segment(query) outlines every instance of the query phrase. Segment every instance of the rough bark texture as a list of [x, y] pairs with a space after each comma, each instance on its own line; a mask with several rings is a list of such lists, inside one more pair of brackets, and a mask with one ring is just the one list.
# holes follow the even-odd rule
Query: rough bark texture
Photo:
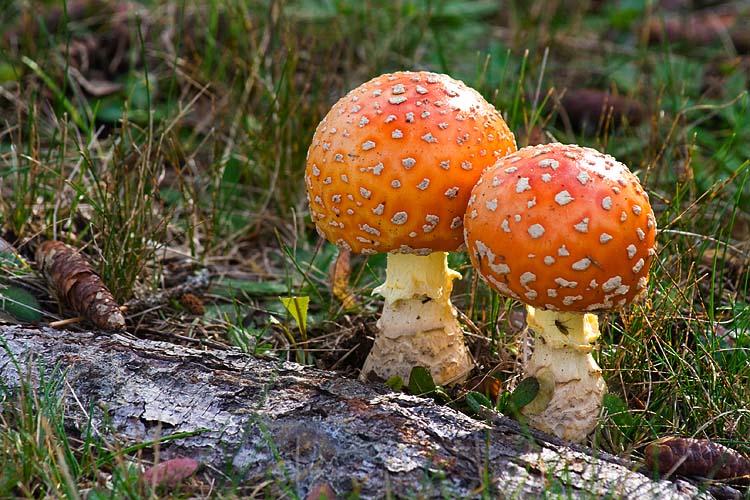
[[[293, 492], [303, 498], [314, 488], [327, 483], [338, 495], [357, 490], [362, 498], [381, 498], [390, 493], [397, 497], [472, 498], [484, 494], [494, 498], [539, 498], [544, 490], [558, 491], [566, 498], [596, 497], [669, 500], [705, 497], [690, 482], [653, 481], [616, 458], [579, 447], [569, 447], [539, 433], [521, 432], [516, 423], [498, 416], [488, 425], [425, 399], [388, 391], [384, 386], [371, 386], [327, 372], [294, 364], [255, 359], [232, 350], [204, 351], [116, 334], [97, 334], [0, 326], [0, 382], [10, 387], [18, 386], [20, 374], [35, 373], [37, 364], [46, 366], [47, 375], [58, 362], [67, 380], [67, 415], [72, 427], [84, 428], [89, 410], [95, 426], [107, 436], [127, 445], [179, 432], [206, 430], [198, 434], [160, 445], [161, 459], [179, 456], [196, 458], [209, 465], [209, 472], [239, 476], [247, 486], [267, 483], [268, 493]], [[21, 365], [18, 371], [11, 356]]]

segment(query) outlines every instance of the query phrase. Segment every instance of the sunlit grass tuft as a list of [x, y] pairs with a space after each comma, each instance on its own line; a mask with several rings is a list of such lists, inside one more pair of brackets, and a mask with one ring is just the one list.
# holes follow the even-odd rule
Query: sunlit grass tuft
[[85, 435], [75, 438], [68, 435], [64, 413], [64, 396], [68, 391], [58, 366], [48, 370], [40, 367], [38, 371], [31, 373], [18, 373], [20, 384], [12, 391], [0, 386], [0, 498], [83, 498], [85, 494], [81, 488], [87, 486], [91, 489], [99, 485], [105, 475], [111, 478], [121, 498], [142, 498], [146, 491], [146, 485], [138, 481], [137, 467], [121, 459], [121, 454], [113, 450], [100, 438], [99, 430], [87, 425]]

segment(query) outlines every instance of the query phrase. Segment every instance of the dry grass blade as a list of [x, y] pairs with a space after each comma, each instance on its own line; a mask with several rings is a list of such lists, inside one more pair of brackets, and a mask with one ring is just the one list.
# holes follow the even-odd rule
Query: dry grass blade
[[58, 298], [82, 316], [98, 327], [108, 330], [122, 330], [125, 326], [125, 319], [113, 296], [85, 258], [74, 248], [60, 241], [45, 241], [37, 248], [36, 261], [44, 276], [53, 289]]

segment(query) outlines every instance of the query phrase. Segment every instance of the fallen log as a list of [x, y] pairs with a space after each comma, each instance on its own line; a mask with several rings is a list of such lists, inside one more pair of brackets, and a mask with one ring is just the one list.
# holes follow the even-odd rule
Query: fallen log
[[543, 434], [522, 429], [517, 423], [499, 415], [484, 423], [427, 399], [393, 392], [381, 385], [367, 385], [332, 373], [288, 362], [258, 359], [234, 350], [202, 350], [118, 334], [105, 334], [0, 325], [0, 383], [13, 389], [44, 365], [48, 374], [55, 366], [66, 379], [66, 418], [72, 430], [85, 428], [89, 420], [110, 440], [116, 439], [125, 446], [177, 433], [192, 434], [160, 444], [160, 458], [192, 457], [207, 465], [208, 474], [241, 478], [240, 485], [265, 485], [265, 497], [281, 494], [303, 497], [323, 486], [342, 496], [356, 491], [360, 498], [406, 497], [435, 498], [539, 498], [544, 492], [555, 491], [565, 498], [683, 499], [712, 497], [687, 481], [653, 480], [619, 458], [582, 447], [571, 447]]

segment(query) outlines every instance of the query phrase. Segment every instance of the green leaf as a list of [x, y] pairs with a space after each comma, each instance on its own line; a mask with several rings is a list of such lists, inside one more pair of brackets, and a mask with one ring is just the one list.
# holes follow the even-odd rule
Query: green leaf
[[404, 381], [399, 375], [394, 375], [385, 382], [392, 390], [397, 391], [401, 391], [404, 385]]
[[539, 381], [533, 377], [529, 377], [522, 380], [511, 394], [509, 398], [508, 404], [512, 406], [515, 410], [518, 410], [532, 402], [539, 392], [540, 386]]
[[510, 393], [505, 391], [498, 395], [497, 403], [495, 407], [495, 411], [506, 414], [507, 412], [508, 405]]
[[466, 402], [471, 409], [471, 410], [478, 414], [482, 408], [488, 408], [492, 409], [493, 405], [489, 398], [483, 394], [475, 391], [470, 391], [466, 396]]
[[20, 76], [19, 71], [7, 62], [0, 62], [0, 84], [7, 82], [12, 82], [16, 81]]
[[439, 404], [446, 404], [451, 401], [451, 397], [449, 393], [441, 386], [436, 386], [436, 387], [431, 395], [434, 400]]
[[289, 287], [283, 283], [277, 282], [258, 282], [239, 279], [225, 278], [211, 285], [212, 292], [227, 297], [232, 298], [236, 296], [238, 292], [243, 292], [251, 296], [277, 296], [284, 293], [288, 293]]
[[307, 314], [309, 305], [309, 296], [305, 296], [301, 297], [279, 297], [279, 299], [287, 310], [292, 316], [302, 331], [306, 331]]
[[0, 265], [16, 268], [28, 267], [22, 259], [17, 254], [8, 252], [4, 252], [0, 251]]
[[414, 395], [423, 395], [432, 392], [436, 389], [436, 385], [429, 370], [428, 371], [425, 367], [417, 366], [412, 368], [410, 374], [408, 387], [410, 392]]
[[629, 29], [633, 22], [639, 19], [642, 19], [646, 8], [646, 2], [643, 0], [622, 0], [617, 3], [617, 7], [610, 13], [609, 18], [611, 24], [615, 29], [624, 30]]
[[634, 421], [633, 415], [624, 401], [616, 395], [608, 393], [603, 396], [602, 404], [612, 421], [621, 429], [632, 428]]
[[108, 500], [112, 498], [112, 494], [110, 491], [103, 489], [95, 489], [90, 490], [86, 496], [87, 500]]
[[24, 268], [29, 270], [29, 265], [25, 262], [13, 245], [2, 238], [0, 238], [0, 266], [10, 268], [11, 273], [15, 270]]
[[124, 104], [122, 96], [117, 95], [103, 98], [98, 100], [97, 103], [98, 108], [96, 114], [96, 120], [111, 123], [115, 123], [122, 119], [124, 111]]
[[14, 286], [9, 286], [6, 288], [0, 288], [0, 309], [21, 322], [31, 323], [41, 321], [42, 315], [38, 301], [32, 294], [21, 288]]

